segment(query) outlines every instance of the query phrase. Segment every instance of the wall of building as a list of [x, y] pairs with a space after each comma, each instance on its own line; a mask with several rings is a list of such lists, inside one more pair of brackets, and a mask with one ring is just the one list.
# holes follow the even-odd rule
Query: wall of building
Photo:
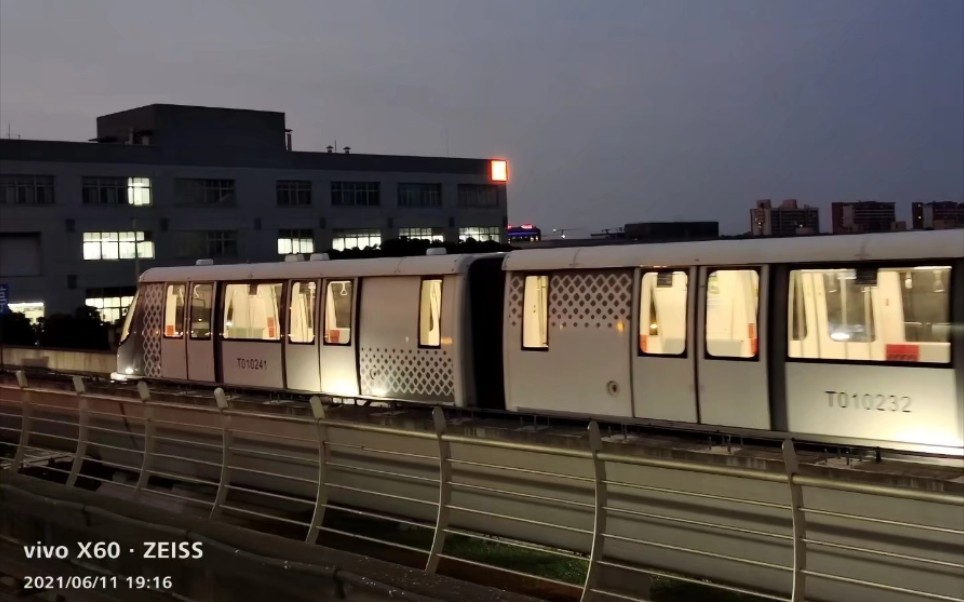
[[[0, 281], [9, 285], [11, 302], [44, 301], [46, 313], [69, 312], [85, 302], [89, 290], [134, 287], [137, 272], [153, 266], [191, 264], [199, 257], [179, 251], [179, 233], [200, 230], [238, 231], [238, 255], [216, 258], [217, 262], [272, 261], [281, 260], [277, 250], [280, 229], [311, 230], [315, 252], [329, 248], [337, 229], [377, 229], [383, 240], [396, 237], [400, 227], [429, 227], [442, 229], [447, 240], [458, 240], [460, 227], [499, 227], [503, 242], [507, 211], [506, 186], [498, 186], [498, 207], [486, 208], [459, 208], [458, 184], [489, 184], [487, 175], [475, 174], [404, 171], [393, 172], [287, 169], [138, 163], [11, 160], [7, 151], [0, 163], [0, 175], [54, 175], [54, 204], [45, 205], [0, 204], [2, 248], [19, 249], [36, 248], [37, 255], [10, 258], [6, 252], [0, 265]], [[151, 206], [111, 205], [85, 205], [81, 196], [84, 176], [150, 177], [152, 202]], [[154, 244], [154, 259], [85, 260], [83, 253], [84, 232], [150, 231]], [[232, 206], [190, 207], [177, 205], [175, 179], [192, 178], [235, 180], [235, 202]], [[331, 182], [379, 182], [381, 203], [375, 207], [332, 207]], [[442, 184], [442, 205], [436, 208], [398, 207], [397, 186], [402, 182]], [[311, 181], [311, 205], [306, 207], [278, 207], [276, 187], [277, 180]]]

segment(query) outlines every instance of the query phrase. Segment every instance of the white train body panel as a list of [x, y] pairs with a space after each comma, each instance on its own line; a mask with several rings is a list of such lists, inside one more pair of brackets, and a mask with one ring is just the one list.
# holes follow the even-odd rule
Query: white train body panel
[[[632, 291], [632, 270], [605, 270], [595, 271], [553, 273], [549, 279], [547, 289], [537, 276], [512, 274], [507, 289], [509, 304], [505, 325], [506, 367], [509, 409], [516, 410], [547, 409], [547, 400], [552, 400], [551, 411], [630, 417], [632, 413], [630, 363], [631, 333], [629, 329]], [[547, 315], [530, 320], [532, 312], [548, 308]], [[523, 324], [533, 324], [538, 332], [523, 333]], [[537, 298], [542, 302], [526, 303]]]

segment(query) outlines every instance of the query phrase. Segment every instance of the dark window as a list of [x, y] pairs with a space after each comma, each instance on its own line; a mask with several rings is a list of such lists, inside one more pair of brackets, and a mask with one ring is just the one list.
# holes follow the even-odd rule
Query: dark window
[[0, 180], [0, 204], [14, 205], [19, 204], [41, 205], [54, 203], [54, 177], [47, 175], [1, 175]]
[[238, 231], [188, 231], [177, 233], [177, 248], [179, 257], [209, 258], [218, 257], [236, 257], [238, 253]]
[[398, 186], [398, 206], [402, 207], [419, 208], [426, 207], [433, 208], [442, 206], [442, 185], [430, 183], [400, 183]]
[[380, 206], [380, 184], [377, 182], [331, 182], [332, 206]]
[[307, 206], [311, 205], [311, 195], [312, 187], [310, 181], [288, 180], [278, 180], [276, 186], [277, 206]]
[[464, 208], [496, 208], [499, 206], [498, 195], [498, 186], [489, 184], [460, 184], [458, 187], [458, 206]]
[[230, 206], [235, 204], [235, 185], [234, 180], [206, 179], [175, 179], [175, 194], [177, 204], [191, 206]]

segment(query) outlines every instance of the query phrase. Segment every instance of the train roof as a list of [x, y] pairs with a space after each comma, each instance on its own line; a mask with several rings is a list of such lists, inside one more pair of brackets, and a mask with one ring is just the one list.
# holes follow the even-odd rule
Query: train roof
[[467, 271], [472, 262], [482, 257], [504, 255], [503, 254], [464, 254], [371, 258], [274, 262], [266, 263], [160, 267], [148, 269], [140, 276], [140, 282], [203, 281], [259, 280], [315, 278], [339, 278], [375, 276], [410, 276], [455, 274]]
[[947, 230], [804, 237], [613, 245], [604, 247], [573, 247], [549, 249], [529, 249], [510, 252], [503, 264], [504, 271], [607, 268], [645, 266], [738, 265], [766, 263], [797, 263], [919, 259], [964, 258], [964, 229]]

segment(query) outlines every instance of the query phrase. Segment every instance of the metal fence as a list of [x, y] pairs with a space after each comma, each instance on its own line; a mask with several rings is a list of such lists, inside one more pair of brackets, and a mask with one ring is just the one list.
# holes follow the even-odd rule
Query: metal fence
[[[802, 475], [793, 441], [783, 442], [782, 471], [730, 466], [608, 451], [596, 423], [590, 423], [586, 445], [546, 445], [455, 433], [437, 408], [429, 431], [331, 418], [320, 398], [311, 398], [310, 417], [233, 408], [219, 388], [211, 405], [153, 401], [145, 382], [138, 385], [139, 399], [88, 392], [81, 377], [74, 377], [74, 392], [31, 389], [23, 372], [17, 374], [19, 390], [7, 387], [0, 401], [0, 446], [8, 447], [6, 470], [20, 471], [42, 466], [72, 488], [89, 479], [125, 489], [134, 500], [166, 498], [220, 521], [241, 521], [312, 542], [350, 541], [355, 546], [390, 547], [393, 557], [433, 573], [464, 574], [455, 568], [468, 566], [491, 575], [538, 580], [546, 586], [580, 591], [581, 600], [648, 600], [653, 578], [726, 590], [776, 600], [964, 600], [964, 518], [964, 495]], [[529, 572], [475, 554], [450, 552], [454, 538], [521, 550], [575, 565], [578, 581]], [[620, 502], [633, 492], [754, 512], [772, 517], [773, 528], [749, 526], [706, 513], [696, 516]], [[719, 478], [732, 490], [779, 487], [783, 500], [675, 486], [630, 476], [638, 470], [664, 471], [688, 481]], [[630, 520], [728, 538], [752, 537], [758, 550], [776, 550], [762, 555], [738, 544], [725, 551], [626, 526]], [[860, 499], [863, 508], [908, 507], [907, 518], [805, 502], [805, 496], [819, 491]], [[904, 547], [862, 545], [849, 530], [863, 528], [904, 534]], [[750, 577], [707, 581], [697, 567], [717, 564], [745, 572]], [[401, 526], [408, 531], [345, 528], [332, 515]], [[431, 473], [349, 460], [356, 453], [390, 462], [433, 468]], [[669, 557], [687, 559], [671, 571], [633, 550], [643, 549]], [[127, 482], [90, 470], [94, 450], [97, 464], [132, 475]], [[553, 458], [558, 470], [511, 460], [524, 455]], [[776, 575], [776, 585], [752, 587], [756, 574]], [[484, 482], [460, 477], [464, 469], [497, 476]], [[513, 500], [513, 504], [469, 503], [472, 496]], [[553, 482], [554, 488], [512, 487], [513, 480], [526, 483]], [[863, 576], [900, 572], [899, 582]], [[562, 483], [572, 483], [573, 495], [556, 494]], [[525, 537], [525, 533], [551, 531], [559, 537]], [[588, 516], [588, 523], [551, 517]], [[402, 484], [394, 487], [363, 485], [385, 481]], [[406, 491], [432, 490], [435, 499]], [[405, 448], [384, 443], [395, 439], [409, 442]], [[513, 525], [511, 536], [494, 524]], [[522, 505], [527, 513], [499, 510]], [[157, 480], [189, 487], [151, 485]], [[546, 541], [577, 542], [572, 545], [546, 545]], [[348, 472], [362, 481], [336, 478]], [[860, 568], [869, 564], [882, 564], [882, 570]]]

